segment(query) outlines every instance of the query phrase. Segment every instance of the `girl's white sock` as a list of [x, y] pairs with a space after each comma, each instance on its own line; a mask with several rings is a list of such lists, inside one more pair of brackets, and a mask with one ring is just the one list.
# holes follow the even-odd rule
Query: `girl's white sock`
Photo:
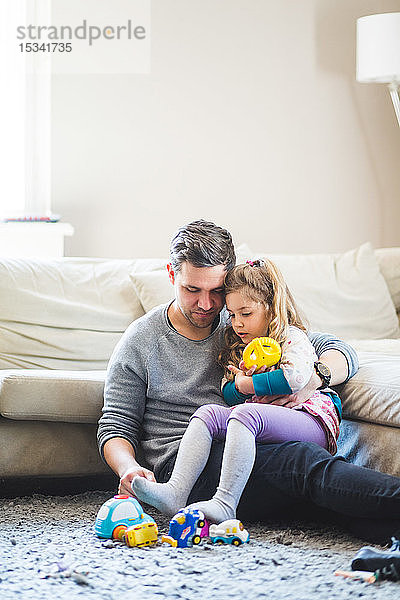
[[188, 497], [195, 483], [202, 472], [208, 460], [212, 441], [211, 435], [205, 423], [200, 418], [193, 418], [189, 423], [188, 427], [181, 441], [173, 471], [168, 482], [164, 483], [154, 483], [142, 477], [135, 477], [132, 482], [132, 488], [138, 499], [156, 508], [161, 512], [169, 516], [175, 515], [181, 508], [185, 507]]
[[238, 420], [231, 418], [228, 423], [227, 432], [219, 485], [215, 494], [211, 500], [191, 504], [188, 508], [195, 508], [202, 511], [210, 521], [217, 524], [225, 520], [235, 518], [236, 516], [236, 509], [245, 486], [251, 473], [254, 464], [256, 448], [254, 436], [246, 426]]

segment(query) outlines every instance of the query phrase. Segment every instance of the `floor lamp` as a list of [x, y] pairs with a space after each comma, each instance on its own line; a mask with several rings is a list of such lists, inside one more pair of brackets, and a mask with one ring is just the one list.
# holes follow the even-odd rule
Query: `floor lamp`
[[357, 81], [364, 82], [387, 83], [398, 122], [400, 127], [400, 101], [399, 97], [400, 77], [400, 12], [377, 14], [362, 17], [357, 20]]

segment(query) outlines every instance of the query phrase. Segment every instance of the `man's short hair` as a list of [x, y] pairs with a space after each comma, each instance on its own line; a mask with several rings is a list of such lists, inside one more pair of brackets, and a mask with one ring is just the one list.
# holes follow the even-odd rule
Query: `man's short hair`
[[171, 242], [170, 249], [170, 259], [173, 270], [179, 273], [182, 263], [186, 261], [197, 267], [211, 267], [220, 265], [224, 265], [226, 272], [235, 266], [236, 258], [231, 234], [225, 229], [218, 226], [211, 222], [200, 219], [192, 222], [180, 228], [174, 236]]

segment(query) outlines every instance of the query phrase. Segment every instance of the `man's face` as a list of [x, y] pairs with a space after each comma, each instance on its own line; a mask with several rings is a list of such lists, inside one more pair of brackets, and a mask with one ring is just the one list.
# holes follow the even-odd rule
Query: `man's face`
[[223, 288], [224, 278], [226, 273], [224, 265], [220, 265], [212, 267], [194, 267], [190, 262], [184, 262], [178, 272], [174, 272], [170, 263], [168, 266], [169, 277], [175, 287], [176, 301], [177, 305], [181, 312], [192, 325], [197, 328], [206, 328], [211, 326], [215, 318], [224, 306], [224, 292]]

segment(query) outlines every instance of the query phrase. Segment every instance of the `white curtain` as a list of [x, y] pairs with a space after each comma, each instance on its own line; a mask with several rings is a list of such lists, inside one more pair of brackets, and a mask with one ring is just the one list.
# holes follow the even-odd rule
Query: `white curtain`
[[50, 213], [51, 205], [50, 191], [51, 179], [50, 143], [51, 103], [51, 56], [44, 52], [30, 53], [21, 50], [22, 40], [17, 39], [17, 27], [30, 24], [49, 24], [51, 16], [50, 11], [50, 0], [0, 0], [0, 75], [1, 79], [0, 96], [0, 216], [17, 216], [25, 214], [46, 215]]

